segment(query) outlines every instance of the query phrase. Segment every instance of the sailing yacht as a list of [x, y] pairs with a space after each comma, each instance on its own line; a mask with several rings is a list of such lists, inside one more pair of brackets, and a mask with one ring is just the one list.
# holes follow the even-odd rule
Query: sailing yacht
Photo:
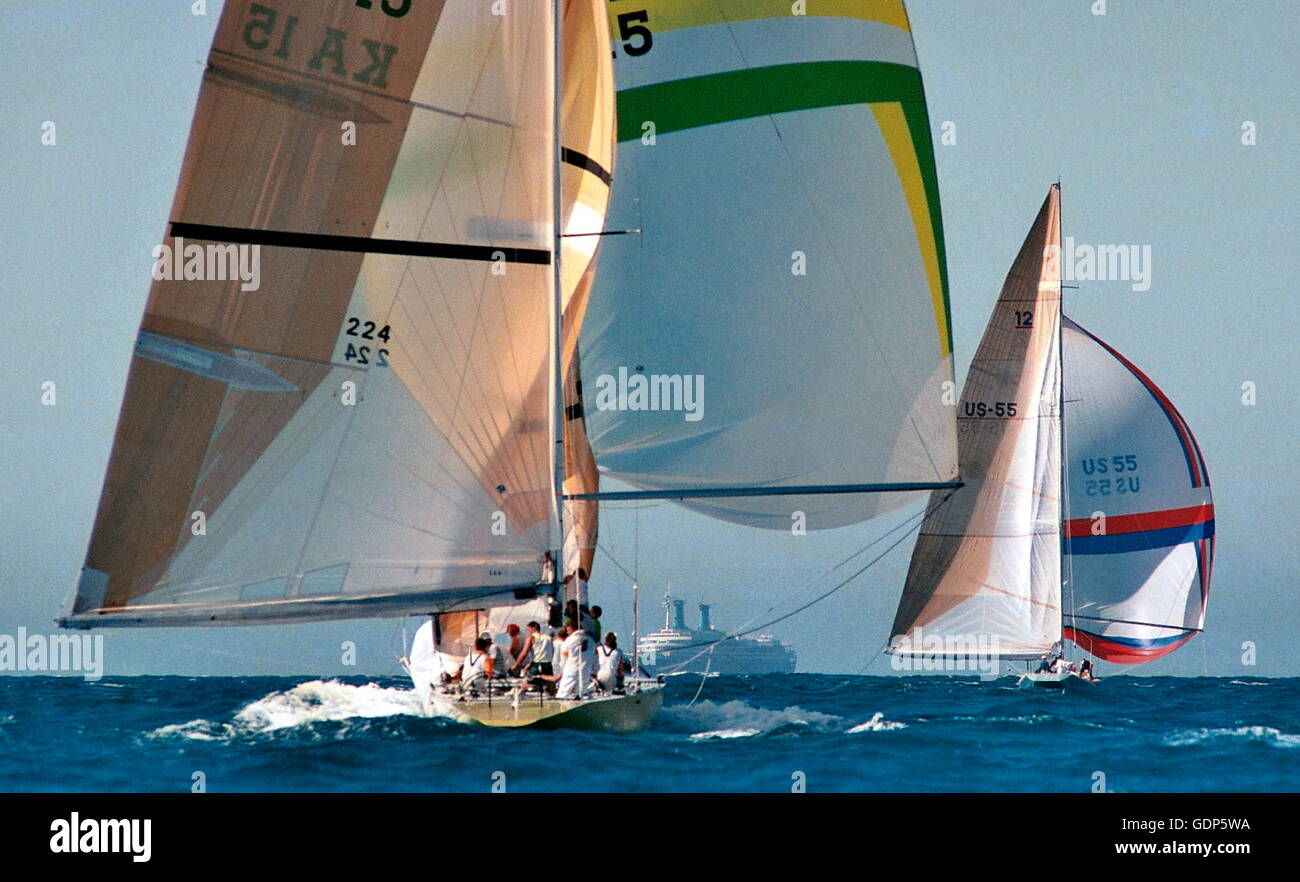
[[[910, 25], [900, 0], [854, 0], [797, 8], [767, 0], [554, 0], [385, 2], [268, 0], [225, 4], [214, 40], [163, 245], [183, 273], [156, 273], [139, 333], [89, 549], [65, 628], [266, 625], [358, 617], [424, 617], [406, 666], [427, 707], [488, 725], [585, 725], [626, 731], [647, 724], [662, 699], [657, 682], [561, 701], [505, 681], [478, 695], [444, 693], [443, 673], [479, 638], [513, 622], [549, 622], [552, 606], [578, 600], [593, 569], [601, 503], [666, 498], [707, 516], [765, 530], [826, 529], [861, 522], [958, 483], [955, 417], [942, 398], [953, 379], [947, 272], [932, 141]], [[256, 247], [261, 279], [255, 291], [230, 274], [207, 278], [198, 255]], [[614, 400], [590, 393], [619, 377]]]
[[[978, 652], [1009, 662], [1056, 658], [1067, 640], [1098, 659], [1133, 665], [1169, 655], [1203, 630], [1214, 552], [1214, 512], [1205, 460], [1188, 425], [1164, 393], [1133, 362], [1061, 312], [1060, 187], [1053, 184], [1003, 286], [958, 402], [957, 425], [963, 488], [933, 493], [913, 554], [887, 652], [904, 657], [955, 658]], [[1051, 670], [1027, 670], [1022, 685], [1055, 685], [1078, 679], [1067, 664]]]

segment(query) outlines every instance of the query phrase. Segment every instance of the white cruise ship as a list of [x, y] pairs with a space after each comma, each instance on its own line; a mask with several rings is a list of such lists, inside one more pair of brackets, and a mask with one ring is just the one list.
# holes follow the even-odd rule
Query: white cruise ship
[[796, 654], [790, 646], [770, 635], [760, 635], [753, 637], [727, 637], [725, 633], [712, 627], [709, 604], [699, 603], [700, 625], [698, 629], [688, 628], [685, 619], [684, 602], [665, 595], [665, 622], [663, 628], [640, 638], [639, 647], [642, 665], [647, 671], [657, 674], [690, 673], [713, 673], [727, 675], [777, 673], [794, 673], [796, 666]]

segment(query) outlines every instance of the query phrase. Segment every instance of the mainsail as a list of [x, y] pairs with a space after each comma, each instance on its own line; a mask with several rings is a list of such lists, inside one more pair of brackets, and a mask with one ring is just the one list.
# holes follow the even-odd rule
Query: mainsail
[[922, 525], [893, 627], [890, 653], [962, 656], [979, 653], [1010, 658], [1032, 658], [1048, 651], [1061, 636], [1060, 557], [1061, 372], [1060, 359], [1059, 186], [1053, 185], [1005, 281], [988, 326], [972, 362], [958, 405], [957, 419], [961, 474], [966, 486], [954, 491], [934, 491]]
[[1068, 558], [1066, 636], [1100, 659], [1126, 664], [1148, 661], [1174, 651], [1203, 628], [1214, 552], [1214, 512], [1205, 461], [1189, 426], [1162, 391], [1140, 370], [1110, 346], [1067, 318], [1063, 328], [1068, 466], [1068, 519], [1065, 525], [1065, 548]]
[[[186, 261], [185, 277], [157, 280], [150, 291], [86, 564], [68, 625], [237, 623], [398, 614], [527, 597], [543, 577], [545, 552], [557, 546], [551, 514], [553, 455], [550, 445], [554, 213], [554, 40], [551, 4], [514, 2], [505, 16], [482, 0], [432, 0], [411, 4], [271, 0], [226, 4], [208, 62], [165, 244]], [[260, 288], [242, 291], [239, 280], [204, 280], [188, 270], [190, 254], [238, 244], [260, 249]]]
[[907, 17], [899, 0], [809, 1], [805, 15], [784, 0], [615, 0], [608, 4], [618, 90], [618, 177], [607, 227], [623, 234], [606, 239], [580, 344], [586, 417], [600, 473], [639, 488], [604, 498], [655, 496], [675, 499], [709, 515], [753, 526], [788, 530], [793, 512], [803, 512], [809, 530], [855, 523], [914, 499], [919, 489], [956, 485], [957, 465], [952, 411], [943, 399], [953, 379], [945, 259], [936, 174], [923, 89]]

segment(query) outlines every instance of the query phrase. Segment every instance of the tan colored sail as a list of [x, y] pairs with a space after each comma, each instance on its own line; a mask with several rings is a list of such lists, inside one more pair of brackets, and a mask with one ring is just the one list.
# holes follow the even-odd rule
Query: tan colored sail
[[[563, 159], [561, 169], [561, 197], [565, 210], [565, 236], [562, 254], [564, 296], [562, 368], [564, 372], [564, 489], [565, 494], [594, 493], [599, 490], [599, 475], [587, 435], [578, 344], [595, 274], [601, 237], [593, 234], [604, 232], [614, 170], [615, 138], [615, 98], [606, 4], [595, 0], [566, 0], [563, 39], [564, 59], [562, 105]], [[594, 500], [571, 500], [564, 507], [565, 540], [563, 576], [582, 570], [591, 577], [596, 549], [599, 503]]]
[[959, 466], [965, 486], [955, 491], [935, 491], [919, 535], [892, 631], [891, 652], [958, 655], [992, 651], [1003, 656], [1038, 656], [1060, 638], [1060, 361], [1059, 188], [1053, 185], [1007, 277], [969, 371], [957, 410]]
[[[75, 613], [133, 606], [176, 619], [258, 621], [400, 611], [401, 596], [501, 589], [536, 583], [548, 541], [548, 305], [551, 299], [553, 38], [547, 4], [514, 4], [504, 17], [476, 0], [428, 0], [399, 16], [344, 0], [283, 0], [270, 5], [227, 3], [214, 41], [165, 241], [167, 246], [259, 245], [260, 286], [244, 291], [239, 281], [163, 280], [151, 288]], [[195, 512], [205, 515], [206, 532], [194, 530]]]

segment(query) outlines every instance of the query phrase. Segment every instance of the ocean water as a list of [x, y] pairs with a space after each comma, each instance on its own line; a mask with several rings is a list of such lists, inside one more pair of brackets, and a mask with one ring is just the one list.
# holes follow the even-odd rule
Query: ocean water
[[1300, 788], [1300, 679], [1111, 677], [1090, 689], [1016, 691], [1013, 681], [919, 676], [906, 678], [797, 674], [745, 677], [669, 678], [663, 712], [646, 732], [628, 735], [570, 731], [490, 730], [421, 715], [407, 680], [369, 679], [129, 677], [88, 682], [73, 678], [0, 676], [0, 791], [189, 791], [196, 772], [202, 772], [208, 792], [285, 791], [488, 791], [499, 781], [510, 791], [663, 791], [788, 792], [797, 780], [809, 791], [1090, 791], [1102, 778], [1108, 791], [1294, 791]]

